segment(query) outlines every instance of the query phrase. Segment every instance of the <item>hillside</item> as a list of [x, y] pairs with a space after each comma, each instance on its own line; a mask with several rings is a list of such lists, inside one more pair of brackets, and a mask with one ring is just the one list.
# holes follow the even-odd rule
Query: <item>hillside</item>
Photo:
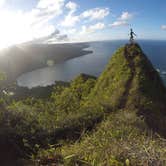
[[132, 110], [136, 110], [138, 115], [142, 115], [149, 126], [153, 129], [164, 135], [166, 132], [165, 126], [166, 124], [166, 107], [165, 103], [166, 99], [166, 90], [162, 81], [158, 73], [153, 67], [151, 63], [141, 49], [138, 44], [134, 44], [130, 45], [125, 45], [125, 47], [120, 48], [111, 59], [111, 60], [104, 72], [100, 76], [92, 93], [92, 95], [99, 97], [101, 104], [106, 106], [110, 110], [122, 109], [126, 108]]
[[[45, 99], [41, 98], [29, 97], [17, 100], [2, 100], [1, 123], [1, 139], [0, 144], [3, 145], [0, 155], [0, 160], [7, 160], [18, 161], [20, 165], [61, 165], [94, 165], [92, 166], [101, 165], [101, 166], [108, 165], [112, 166], [125, 165], [145, 165], [149, 166], [154, 165], [160, 165], [164, 166], [166, 163], [166, 139], [166, 126], [166, 90], [157, 72], [153, 67], [151, 63], [143, 52], [138, 44], [127, 44], [123, 47], [118, 49], [114, 54], [103, 72], [99, 78], [82, 74], [75, 78], [68, 86], [60, 85], [54, 87], [50, 98]], [[26, 160], [19, 160], [23, 158]]]
[[98, 79], [94, 87], [84, 103], [81, 109], [88, 110], [92, 112], [97, 110], [105, 116], [102, 121], [93, 132], [94, 133], [89, 132], [83, 135], [80, 141], [73, 144], [69, 143], [57, 149], [52, 147], [48, 150], [40, 150], [37, 156], [41, 164], [52, 163], [64, 163], [64, 165], [109, 165], [113, 166], [118, 165], [143, 165], [166, 165], [166, 154], [165, 150], [166, 144], [165, 140], [158, 135], [159, 134], [165, 137], [166, 130], [164, 126], [166, 125], [166, 109], [165, 105], [166, 97], [166, 91], [162, 81], [150, 62], [139, 46], [138, 44], [128, 44], [117, 50], [104, 71]]

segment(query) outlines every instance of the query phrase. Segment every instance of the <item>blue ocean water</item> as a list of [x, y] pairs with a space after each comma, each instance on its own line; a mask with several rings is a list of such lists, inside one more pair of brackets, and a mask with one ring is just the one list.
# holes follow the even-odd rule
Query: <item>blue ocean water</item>
[[[64, 63], [56, 64], [51, 67], [47, 67], [35, 70], [31, 72], [26, 73], [20, 76], [17, 80], [18, 85], [23, 86], [29, 87], [30, 88], [38, 86], [44, 86], [54, 84], [55, 81], [69, 81], [81, 73], [84, 73], [92, 75], [99, 76], [105, 67], [115, 50], [121, 46], [123, 46], [127, 42], [129, 41], [122, 40], [120, 41], [107, 41], [93, 42], [89, 43], [89, 47], [85, 49], [93, 51], [93, 53], [78, 57], [62, 62]], [[145, 54], [146, 54], [154, 66], [160, 73], [164, 81], [166, 82], [166, 41], [165, 41], [140, 40], [142, 41], [138, 41]]]

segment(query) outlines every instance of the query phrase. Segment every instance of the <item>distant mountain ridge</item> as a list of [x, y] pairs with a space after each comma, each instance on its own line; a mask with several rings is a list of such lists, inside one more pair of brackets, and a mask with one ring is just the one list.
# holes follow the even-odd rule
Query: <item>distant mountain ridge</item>
[[89, 47], [88, 43], [69, 43], [67, 44], [22, 44], [14, 46], [0, 50], [0, 71], [6, 73], [8, 80], [8, 82], [16, 81], [17, 77], [24, 73], [33, 71], [33, 70], [48, 66], [46, 61], [52, 60], [55, 64], [60, 63], [66, 60], [76, 57], [88, 54], [88, 53], [92, 53], [92, 51], [83, 50], [88, 47]]

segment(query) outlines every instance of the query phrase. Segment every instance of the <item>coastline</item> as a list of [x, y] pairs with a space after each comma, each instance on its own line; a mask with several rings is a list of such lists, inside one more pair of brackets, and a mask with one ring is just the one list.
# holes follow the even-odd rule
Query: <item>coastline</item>
[[1, 51], [0, 52], [0, 71], [5, 73], [8, 79], [4, 82], [6, 83], [10, 83], [16, 80], [19, 76], [28, 72], [32, 72], [34, 70], [39, 69], [45, 67], [47, 67], [47, 61], [50, 60], [54, 61], [54, 65], [70, 59], [85, 55], [93, 52], [88, 50], [83, 50], [89, 47], [88, 43], [73, 43], [71, 44], [46, 44], [26, 45], [14, 46]]

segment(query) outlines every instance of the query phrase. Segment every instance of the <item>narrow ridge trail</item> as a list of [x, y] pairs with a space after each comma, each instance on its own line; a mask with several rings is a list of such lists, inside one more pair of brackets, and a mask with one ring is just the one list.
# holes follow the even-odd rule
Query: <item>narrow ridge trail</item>
[[125, 45], [124, 51], [124, 55], [129, 64], [129, 66], [131, 70], [131, 75], [127, 82], [125, 86], [126, 87], [124, 93], [123, 93], [119, 103], [119, 107], [117, 108], [122, 109], [126, 107], [126, 105], [129, 94], [132, 84], [133, 79], [135, 74], [135, 69], [134, 60], [133, 62], [134, 55], [131, 55], [128, 51], [128, 45]]

